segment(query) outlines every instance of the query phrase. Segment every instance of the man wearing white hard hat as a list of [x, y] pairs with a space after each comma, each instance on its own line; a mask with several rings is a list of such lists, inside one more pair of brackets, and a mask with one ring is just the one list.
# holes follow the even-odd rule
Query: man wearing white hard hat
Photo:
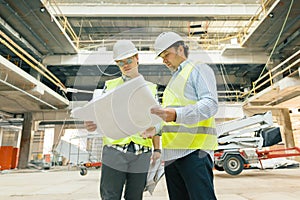
[[[141, 137], [139, 133], [136, 134], [128, 137], [115, 140], [108, 137], [103, 137], [103, 142], [104, 146], [102, 156], [102, 167], [100, 185], [100, 193], [102, 200], [119, 200], [122, 198], [123, 188], [125, 184], [124, 198], [127, 200], [141, 200], [143, 197], [143, 192], [146, 184], [147, 174], [149, 168], [152, 151], [152, 145], [154, 148], [152, 157], [153, 161], [157, 160], [160, 156], [160, 151], [159, 136], [156, 136], [151, 139], [145, 139]], [[132, 42], [128, 40], [118, 40], [113, 47], [113, 58], [122, 73], [121, 77], [107, 81], [105, 84], [104, 92], [111, 90], [121, 85], [125, 82], [140, 75], [138, 71], [138, 50]], [[94, 131], [98, 128], [94, 123], [89, 121], [84, 123], [88, 131]], [[147, 82], [148, 86], [154, 95], [156, 94], [157, 85]]]
[[[156, 127], [156, 132], [160, 131], [162, 135], [163, 159], [165, 162], [165, 173], [169, 197], [172, 200], [216, 200], [214, 189], [213, 176], [213, 154], [218, 145], [214, 117], [218, 108], [218, 102], [215, 76], [213, 70], [206, 64], [197, 64], [188, 59], [189, 48], [184, 42], [182, 37], [176, 33], [172, 32], [164, 32], [159, 35], [155, 42], [155, 48], [156, 56], [162, 58], [164, 63], [173, 73], [172, 77], [164, 91], [162, 103], [162, 108], [153, 108], [151, 112], [161, 117], [164, 121], [163, 125]], [[148, 131], [146, 135], [154, 135], [155, 130], [151, 133]]]

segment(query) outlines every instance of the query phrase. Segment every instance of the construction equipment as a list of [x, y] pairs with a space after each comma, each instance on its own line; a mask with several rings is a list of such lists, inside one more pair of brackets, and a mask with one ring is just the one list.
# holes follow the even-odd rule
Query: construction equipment
[[258, 114], [253, 116], [226, 122], [218, 125], [217, 127], [219, 148], [215, 152], [215, 161], [214, 159], [215, 169], [221, 171], [225, 170], [228, 174], [237, 175], [243, 171], [244, 167], [254, 163], [261, 163], [261, 160], [265, 159], [283, 157], [296, 156], [300, 156], [300, 149], [296, 147], [294, 148], [290, 148], [271, 150], [262, 150], [263, 147], [268, 147], [276, 144], [282, 141], [280, 130], [280, 128], [273, 125], [272, 113], [270, 111], [263, 114]]
[[82, 163], [80, 167], [80, 175], [85, 176], [87, 173], [87, 169], [89, 168], [96, 167], [94, 168], [98, 169], [102, 166], [102, 162], [84, 162], [86, 163]]

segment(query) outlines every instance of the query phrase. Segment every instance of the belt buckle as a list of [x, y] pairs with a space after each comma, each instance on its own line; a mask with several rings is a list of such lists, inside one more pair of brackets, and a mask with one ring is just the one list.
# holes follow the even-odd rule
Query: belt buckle
[[131, 141], [128, 146], [127, 149], [127, 151], [132, 152], [134, 153], [135, 149], [134, 147], [134, 143]]

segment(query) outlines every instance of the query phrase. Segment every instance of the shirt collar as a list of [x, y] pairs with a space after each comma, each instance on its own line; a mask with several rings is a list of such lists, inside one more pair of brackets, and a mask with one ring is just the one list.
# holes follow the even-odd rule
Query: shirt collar
[[122, 80], [125, 82], [131, 80], [131, 78], [122, 74]]
[[177, 69], [174, 73], [178, 73], [179, 72], [184, 68], [189, 61], [187, 60], [184, 61], [179, 65]]

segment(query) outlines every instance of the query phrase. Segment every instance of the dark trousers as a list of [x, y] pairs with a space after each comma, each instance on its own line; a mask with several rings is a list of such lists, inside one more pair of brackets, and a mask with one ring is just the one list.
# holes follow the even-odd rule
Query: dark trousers
[[100, 185], [100, 193], [102, 200], [120, 200], [123, 192], [123, 188], [125, 184], [124, 198], [127, 200], [141, 200], [143, 197], [143, 192], [146, 184], [147, 176], [148, 171], [150, 162], [151, 152], [139, 154], [141, 155], [137, 155], [131, 152], [124, 153], [117, 150], [111, 147], [105, 146], [103, 150], [102, 161], [102, 165]]
[[176, 160], [170, 161], [165, 162], [165, 173], [168, 191], [170, 200], [217, 200], [214, 192], [213, 175], [213, 165], [212, 161], [210, 157], [205, 151], [198, 150], [182, 158]]

